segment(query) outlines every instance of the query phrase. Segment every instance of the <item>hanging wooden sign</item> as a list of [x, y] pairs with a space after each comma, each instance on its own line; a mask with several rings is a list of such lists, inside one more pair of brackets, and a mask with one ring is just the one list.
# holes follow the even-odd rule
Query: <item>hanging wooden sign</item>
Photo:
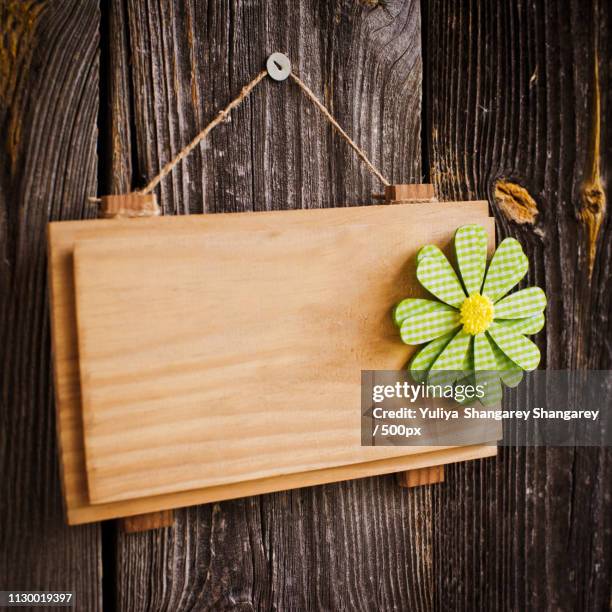
[[360, 438], [360, 372], [365, 369], [398, 370], [406, 364], [413, 349], [399, 341], [389, 310], [404, 297], [422, 295], [410, 264], [424, 241], [448, 247], [458, 226], [476, 222], [487, 229], [493, 247], [494, 225], [484, 201], [387, 205], [331, 209], [51, 223], [49, 230], [52, 312], [59, 432], [68, 519], [72, 524], [378, 473], [394, 472], [495, 453], [495, 447], [449, 449], [361, 447]]
[[[390, 185], [305, 85], [282, 63], [273, 66], [274, 79], [291, 77], [385, 186], [385, 201], [405, 203], [297, 211], [160, 217], [152, 190], [267, 74], [263, 71], [139, 193], [104, 197], [102, 213], [107, 219], [52, 223], [48, 231], [52, 332], [59, 446], [67, 519], [72, 524], [150, 513], [195, 504], [386, 473], [425, 469], [399, 478], [407, 486], [441, 479], [442, 464], [496, 454], [497, 427], [486, 431], [480, 444], [460, 447], [361, 446], [361, 370], [398, 370], [405, 366], [414, 349], [401, 341], [391, 311], [405, 297], [425, 297], [413, 265], [418, 250], [426, 243], [448, 249], [458, 227], [476, 223], [485, 229], [489, 252], [494, 248], [494, 226], [486, 201], [435, 203], [431, 186]], [[169, 515], [158, 514], [139, 522], [147, 527], [164, 523]], [[406, 203], [415, 198], [428, 202]]]

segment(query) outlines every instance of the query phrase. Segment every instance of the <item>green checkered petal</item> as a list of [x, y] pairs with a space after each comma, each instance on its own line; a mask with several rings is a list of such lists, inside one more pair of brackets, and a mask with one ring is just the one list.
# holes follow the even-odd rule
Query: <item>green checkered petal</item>
[[504, 384], [510, 387], [516, 387], [522, 379], [523, 375], [523, 370], [508, 358], [499, 348], [495, 343], [491, 341], [491, 346], [496, 359], [498, 372]]
[[[473, 372], [470, 372], [470, 374], [462, 378], [458, 378], [455, 385], [469, 385], [473, 387], [477, 384]], [[465, 406], [474, 404], [477, 401], [475, 397], [465, 397], [461, 399], [457, 398], [456, 399], [457, 402]]]
[[453, 383], [457, 378], [463, 376], [462, 367], [465, 362], [467, 353], [471, 350], [472, 336], [461, 329], [447, 345], [434, 362], [430, 370], [428, 377], [428, 383], [435, 385], [445, 385]]
[[428, 251], [426, 255], [417, 258], [418, 262], [417, 267], [417, 277], [422, 286], [435, 296], [447, 304], [458, 308], [466, 298], [465, 292], [463, 290], [454, 270], [441, 250], [432, 245], [428, 245]]
[[516, 332], [526, 335], [532, 335], [537, 333], [544, 327], [545, 319], [543, 312], [529, 317], [518, 319], [513, 319], [497, 320], [496, 323], [503, 328], [511, 329]]
[[475, 335], [474, 340], [474, 363], [476, 371], [497, 371], [497, 362], [490, 343], [485, 333]]
[[460, 316], [457, 310], [452, 309], [440, 310], [420, 313], [413, 317], [404, 320], [401, 325], [400, 332], [403, 343], [414, 345], [424, 343], [439, 337], [460, 326]]
[[485, 393], [485, 397], [481, 398], [481, 402], [485, 405], [491, 405], [501, 399], [501, 387], [499, 383], [500, 374], [497, 371], [497, 362], [490, 341], [486, 335], [483, 333], [475, 336], [474, 341], [475, 379], [477, 385], [484, 385]]
[[417, 298], [407, 298], [400, 302], [395, 308], [393, 314], [394, 321], [397, 326], [401, 326], [402, 322], [407, 319], [430, 313], [446, 311], [455, 311], [452, 307], [437, 301]]
[[478, 225], [466, 225], [458, 229], [455, 236], [454, 242], [456, 257], [462, 281], [468, 295], [480, 292], [484, 278], [487, 259], [487, 234], [483, 227]]
[[476, 384], [480, 385], [480, 384], [484, 385], [484, 396], [478, 400], [485, 406], [492, 406], [497, 404], [501, 401], [503, 393], [500, 377], [493, 372], [485, 372], [481, 374], [480, 378], [476, 377]]
[[432, 370], [447, 370], [458, 371], [462, 370], [466, 355], [470, 347], [472, 336], [461, 329], [452, 339], [432, 365]]
[[427, 344], [423, 347], [415, 354], [410, 362], [409, 369], [411, 375], [416, 382], [423, 382], [427, 377], [427, 373], [434, 362], [455, 334], [456, 332], [452, 331], [436, 339]]
[[416, 259], [417, 259], [417, 264], [424, 259], [432, 255], [437, 256], [439, 249], [437, 246], [429, 244], [424, 246], [418, 251]]
[[495, 319], [521, 319], [541, 313], [544, 309], [546, 305], [546, 297], [543, 291], [538, 287], [531, 287], [517, 292], [501, 300], [495, 304]]
[[[457, 376], [455, 383], [457, 385], [468, 385], [475, 386], [474, 371], [474, 352], [473, 341], [466, 352], [461, 372]], [[462, 400], [456, 399], [460, 404], [465, 405], [470, 404], [474, 402], [474, 398], [465, 398]]]
[[490, 298], [494, 303], [509, 292], [525, 275], [528, 269], [528, 260], [519, 242], [512, 238], [506, 238], [499, 245], [491, 261], [486, 275], [482, 293]]
[[488, 331], [489, 335], [501, 350], [510, 360], [523, 369], [529, 372], [538, 366], [540, 359], [540, 353], [538, 347], [530, 340], [523, 335], [514, 331], [515, 330], [505, 328], [493, 322]]

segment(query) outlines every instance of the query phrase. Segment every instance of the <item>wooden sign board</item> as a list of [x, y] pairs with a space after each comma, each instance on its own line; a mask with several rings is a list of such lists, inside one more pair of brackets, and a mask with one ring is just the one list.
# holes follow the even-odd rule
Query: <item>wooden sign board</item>
[[414, 350], [401, 342], [389, 312], [403, 297], [424, 295], [414, 276], [414, 255], [425, 242], [448, 247], [458, 226], [477, 222], [486, 228], [494, 245], [494, 224], [485, 201], [372, 206], [329, 209], [52, 223], [49, 232], [52, 319], [58, 430], [68, 522], [72, 524], [137, 514], [236, 497], [434, 465], [495, 454], [495, 446], [445, 447], [361, 447], [360, 370], [402, 369]]

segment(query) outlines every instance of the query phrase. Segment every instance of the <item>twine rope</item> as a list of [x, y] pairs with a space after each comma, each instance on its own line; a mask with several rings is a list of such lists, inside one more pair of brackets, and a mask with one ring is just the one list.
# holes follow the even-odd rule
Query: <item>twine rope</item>
[[267, 76], [267, 70], [262, 70], [257, 76], [241, 89], [239, 95], [235, 98], [208, 124], [171, 160], [164, 166], [161, 170], [144, 188], [135, 192], [144, 195], [149, 194], [184, 158], [188, 156], [197, 145], [202, 142], [217, 125], [227, 120], [232, 110], [241, 104], [249, 95], [256, 86]]
[[331, 124], [338, 132], [342, 137], [356, 153], [359, 158], [363, 161], [366, 166], [385, 186], [389, 186], [390, 184], [381, 173], [370, 161], [363, 150], [354, 142], [338, 123], [325, 106], [320, 101], [312, 91], [298, 76], [291, 72], [290, 77], [301, 89], [306, 96]]
[[[266, 70], [262, 70], [248, 83], [241, 90], [239, 95], [235, 98], [182, 149], [177, 155], [164, 165], [158, 174], [141, 189], [135, 191], [136, 194], [145, 195], [151, 193], [162, 180], [205, 139], [216, 126], [227, 120], [232, 110], [239, 106], [268, 74]], [[365, 153], [350, 137], [314, 93], [298, 76], [291, 72], [289, 77], [297, 84], [304, 94], [322, 114], [327, 120], [354, 151], [370, 172], [374, 175], [386, 186], [391, 185], [368, 158]], [[90, 198], [91, 201], [100, 202], [100, 198]]]

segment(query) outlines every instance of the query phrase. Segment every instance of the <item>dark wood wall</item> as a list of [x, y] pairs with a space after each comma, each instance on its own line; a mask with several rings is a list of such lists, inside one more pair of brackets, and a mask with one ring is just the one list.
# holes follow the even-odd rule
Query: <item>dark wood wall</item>
[[64, 525], [56, 447], [47, 294], [45, 229], [48, 219], [70, 219], [96, 216], [96, 209], [86, 198], [97, 190], [97, 123], [99, 100], [99, 12], [96, 2], [41, 2], [0, 0], [0, 589], [70, 589], [76, 592], [79, 610], [102, 610], [101, 570], [102, 550], [99, 525], [71, 528]]
[[[482, 2], [456, 3], [441, 1], [427, 3], [427, 100], [430, 170], [432, 179], [446, 198], [489, 197], [500, 236], [513, 235], [524, 245], [531, 262], [528, 284], [544, 286], [548, 299], [546, 329], [538, 337], [544, 358], [541, 367], [608, 369], [612, 368], [612, 228], [606, 206], [607, 185], [612, 175], [612, 101], [611, 4], [607, 2]], [[433, 531], [437, 575], [436, 600], [440, 609], [602, 610], [610, 608], [612, 553], [612, 470], [610, 449], [578, 448], [504, 448], [497, 459], [450, 467], [447, 486], [434, 491], [434, 507], [441, 527]], [[520, 408], [521, 393], [507, 393], [507, 406]]]
[[[610, 273], [612, 250], [606, 200], [610, 156], [611, 13], [607, 1], [422, 2], [411, 0], [145, 2], [133, 0], [57, 0], [53, 2], [0, 0], [0, 588], [74, 589], [82, 610], [278, 609], [283, 610], [609, 609], [611, 592], [612, 471], [610, 449], [501, 449], [498, 457], [449, 467], [445, 484], [406, 491], [396, 488], [392, 477], [380, 477], [179, 510], [174, 529], [135, 535], [120, 534], [113, 523], [70, 528], [63, 525], [54, 433], [43, 229], [48, 219], [93, 218], [97, 209], [86, 197], [141, 186], [259, 71], [269, 51], [287, 51], [296, 69], [389, 178], [398, 184], [432, 178], [440, 198], [489, 198], [500, 234], [517, 236], [533, 260], [529, 281], [545, 287], [549, 299], [547, 328], [538, 338], [547, 368], [611, 368]], [[367, 202], [380, 187], [292, 84], [266, 82], [157, 190], [165, 214], [323, 207]], [[508, 393], [507, 406], [519, 405], [519, 395]]]

